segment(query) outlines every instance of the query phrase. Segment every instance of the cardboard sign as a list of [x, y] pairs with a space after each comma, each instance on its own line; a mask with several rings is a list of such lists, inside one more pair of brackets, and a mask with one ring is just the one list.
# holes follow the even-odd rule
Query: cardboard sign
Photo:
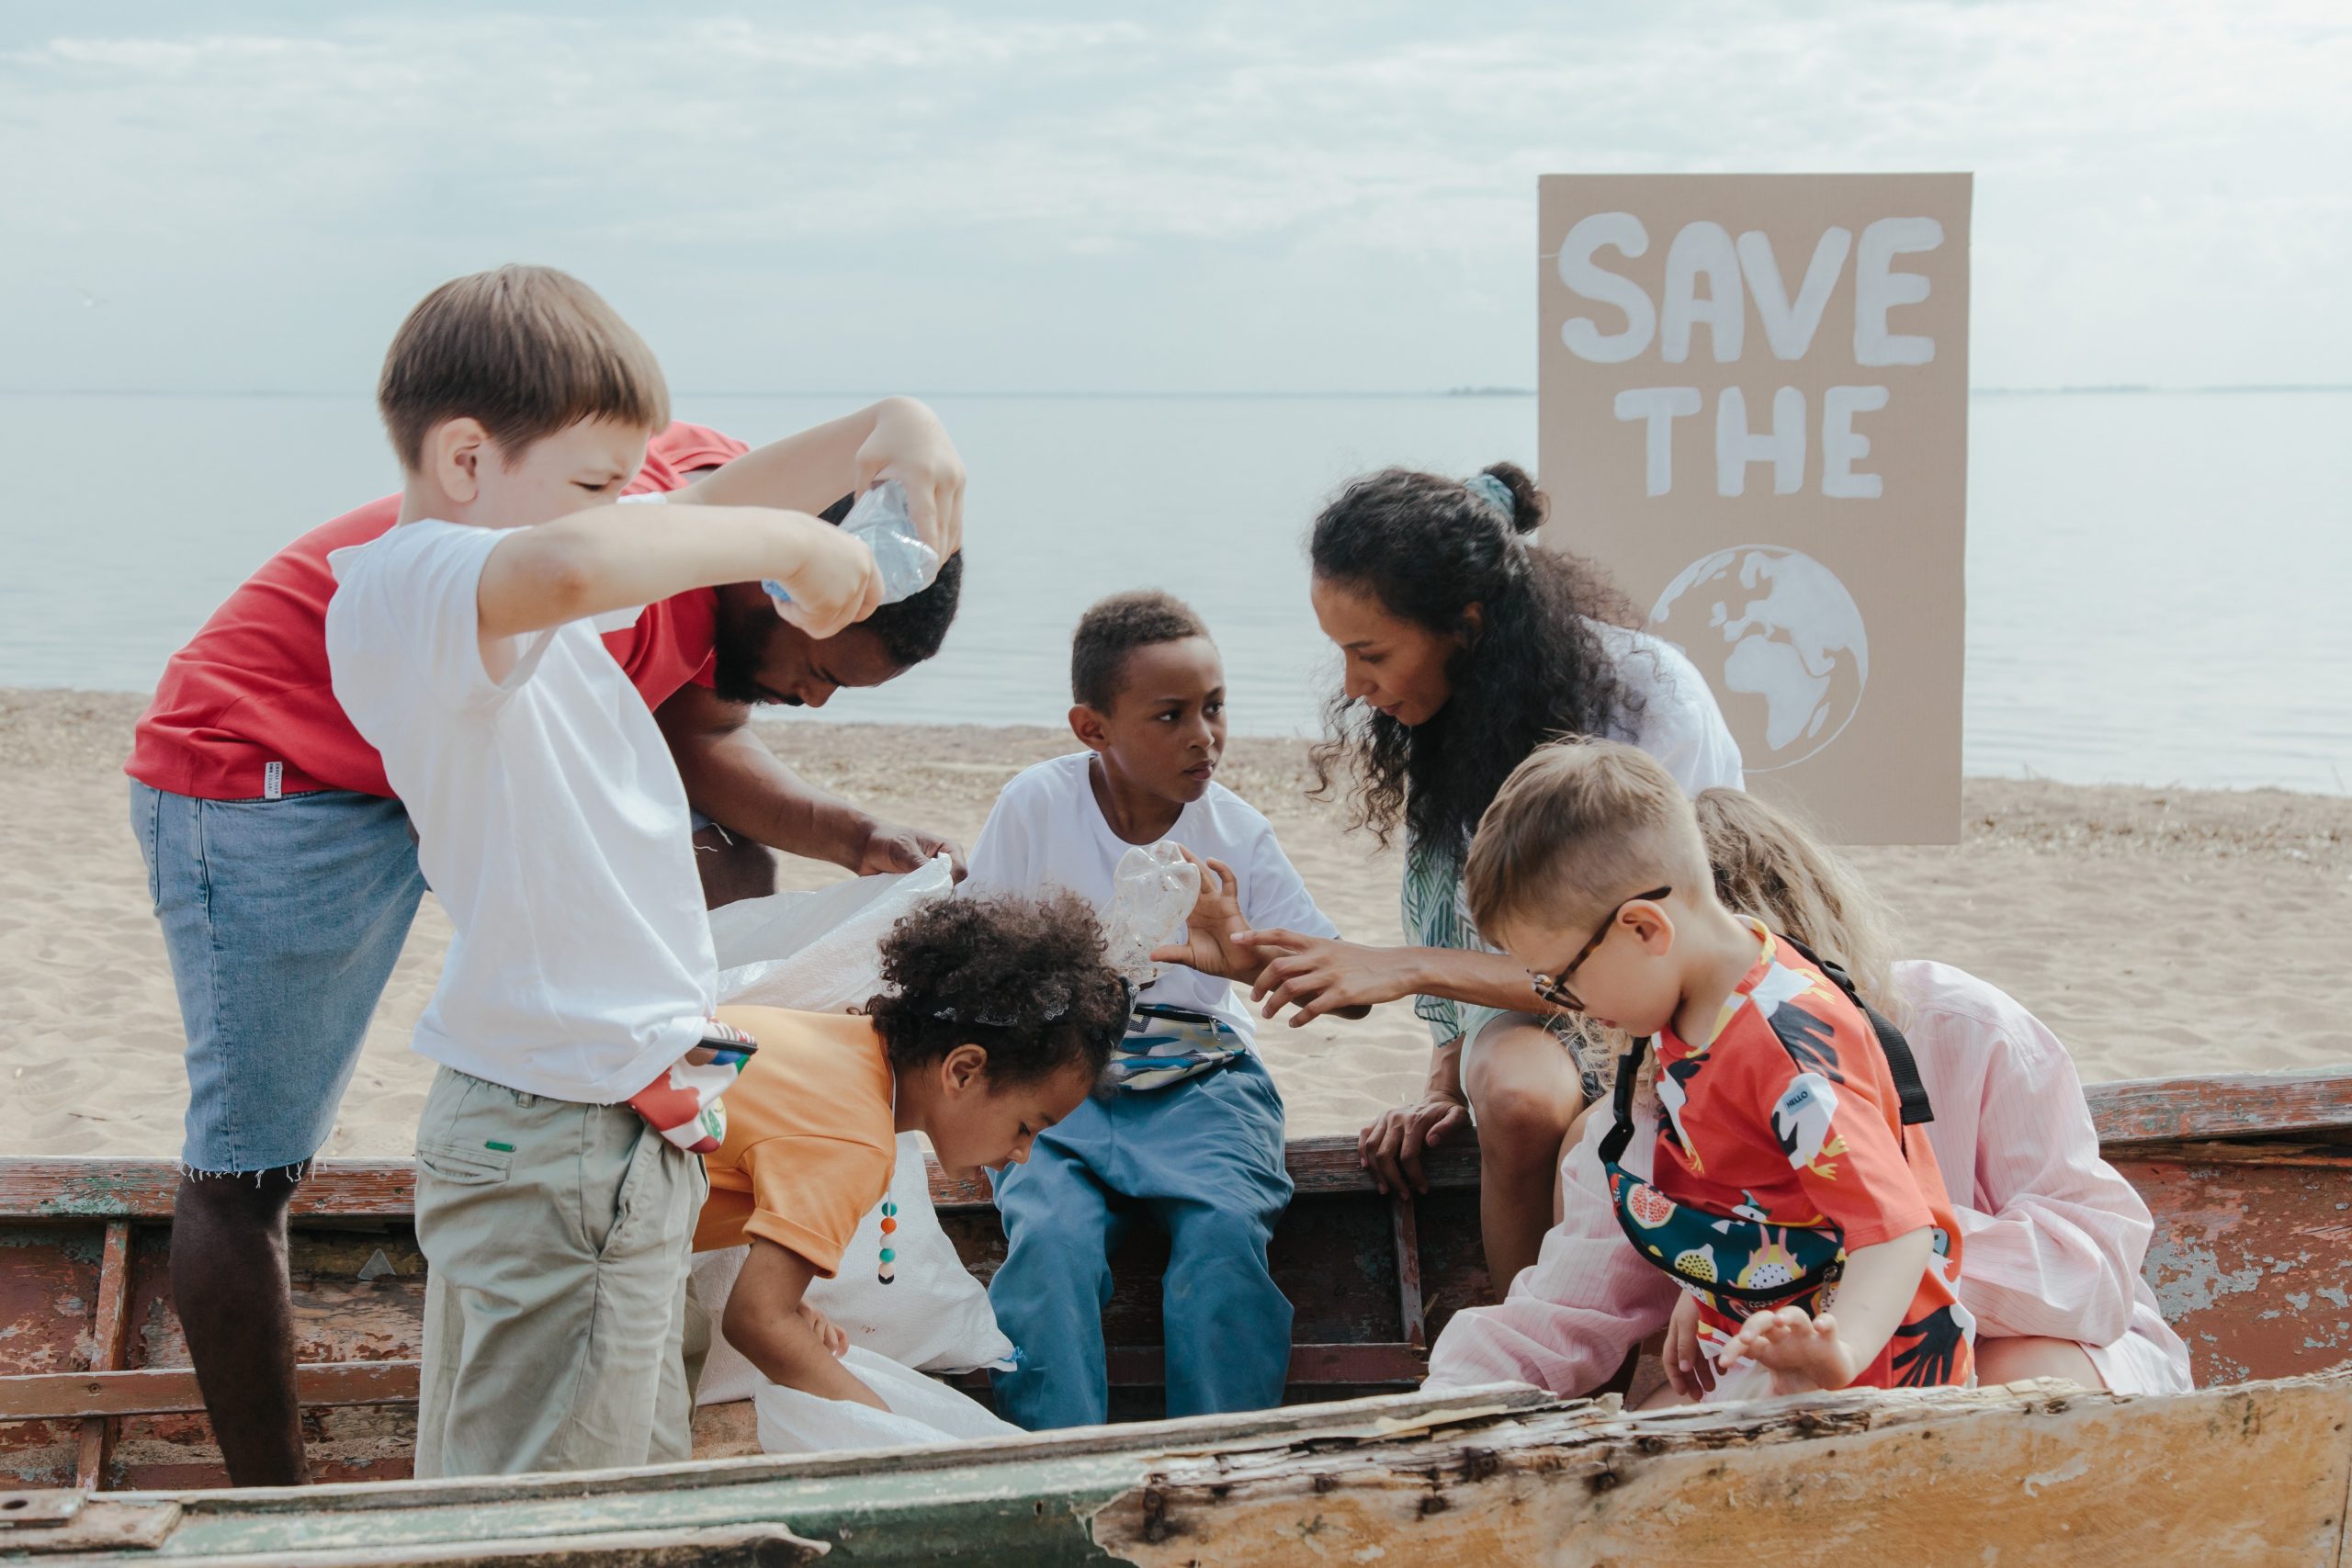
[[1707, 677], [1743, 750], [1750, 789], [1797, 806], [1835, 837], [1849, 842], [1954, 842], [1960, 828], [1970, 175], [1919, 175], [1548, 176], [1540, 181], [1540, 481], [1553, 505], [1544, 540], [1594, 558]]

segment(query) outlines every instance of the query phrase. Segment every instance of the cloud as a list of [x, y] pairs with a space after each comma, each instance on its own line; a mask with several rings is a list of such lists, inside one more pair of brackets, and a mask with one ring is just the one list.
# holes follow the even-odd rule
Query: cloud
[[[209, 32], [108, 30], [91, 14], [0, 51], [0, 328], [25, 349], [3, 375], [17, 384], [355, 385], [406, 303], [438, 276], [515, 256], [566, 264], [652, 320], [680, 384], [851, 386], [862, 372], [927, 386], [1401, 386], [1523, 379], [1532, 358], [1532, 181], [1548, 171], [1972, 168], [1979, 172], [1977, 367], [1984, 381], [2345, 378], [2352, 328], [2313, 328], [2352, 235], [2340, 151], [2352, 141], [2352, 35], [2333, 7], [2304, 6], [1912, 4], [1833, 6], [1474, 7], [1444, 14], [1342, 6], [1029, 14], [989, 22], [947, 10], [869, 16], [719, 15], [651, 26], [628, 15], [509, 12], [200, 13]], [[66, 312], [80, 288], [107, 298], [109, 310]]]

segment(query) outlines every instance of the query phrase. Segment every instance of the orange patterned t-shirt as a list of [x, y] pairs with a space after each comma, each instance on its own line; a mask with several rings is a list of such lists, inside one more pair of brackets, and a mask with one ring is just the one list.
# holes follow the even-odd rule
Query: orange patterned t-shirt
[[[1963, 1385], [1973, 1379], [1973, 1322], [1956, 1300], [1962, 1239], [1927, 1139], [1905, 1139], [1893, 1073], [1861, 1010], [1815, 965], [1758, 924], [1758, 957], [1718, 1013], [1711, 1038], [1687, 1043], [1667, 1030], [1657, 1036], [1657, 1090], [1667, 1115], [1658, 1134], [1653, 1184], [1676, 1201], [1781, 1225], [1837, 1225], [1849, 1253], [1931, 1226], [1936, 1246], [1903, 1322], [1877, 1359], [1853, 1381], [1858, 1387]], [[1738, 1321], [1701, 1297], [1702, 1343], [1720, 1351]], [[1675, 1259], [1678, 1271], [1704, 1281], [1712, 1258]], [[1815, 1310], [1834, 1313], [1835, 1283], [1825, 1291]]]

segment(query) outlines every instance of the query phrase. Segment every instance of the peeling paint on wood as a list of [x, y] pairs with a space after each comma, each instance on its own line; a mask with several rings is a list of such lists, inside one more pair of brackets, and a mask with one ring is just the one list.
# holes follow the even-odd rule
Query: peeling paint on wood
[[2084, 1394], [2060, 1383], [1917, 1396], [1850, 1393], [1637, 1418], [1584, 1404], [1392, 1444], [1170, 1457], [1092, 1518], [1093, 1540], [1117, 1560], [1140, 1564], [1289, 1564], [1306, 1561], [1590, 1565], [1673, 1562], [1680, 1568], [1886, 1562], [2332, 1564], [2343, 1545], [2345, 1493], [2352, 1479], [2352, 1374], [2135, 1401]]

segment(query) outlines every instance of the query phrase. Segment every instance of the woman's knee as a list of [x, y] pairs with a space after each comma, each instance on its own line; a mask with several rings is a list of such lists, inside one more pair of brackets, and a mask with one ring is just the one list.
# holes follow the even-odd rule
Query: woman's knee
[[1584, 1102], [1573, 1064], [1560, 1042], [1538, 1025], [1501, 1026], [1499, 1021], [1480, 1036], [1465, 1086], [1483, 1149], [1552, 1160]]
[[1573, 1118], [1574, 1105], [1563, 1106], [1556, 1098], [1538, 1091], [1506, 1085], [1473, 1105], [1481, 1150], [1489, 1156], [1512, 1161], [1541, 1162], [1548, 1168], [1555, 1160]]

